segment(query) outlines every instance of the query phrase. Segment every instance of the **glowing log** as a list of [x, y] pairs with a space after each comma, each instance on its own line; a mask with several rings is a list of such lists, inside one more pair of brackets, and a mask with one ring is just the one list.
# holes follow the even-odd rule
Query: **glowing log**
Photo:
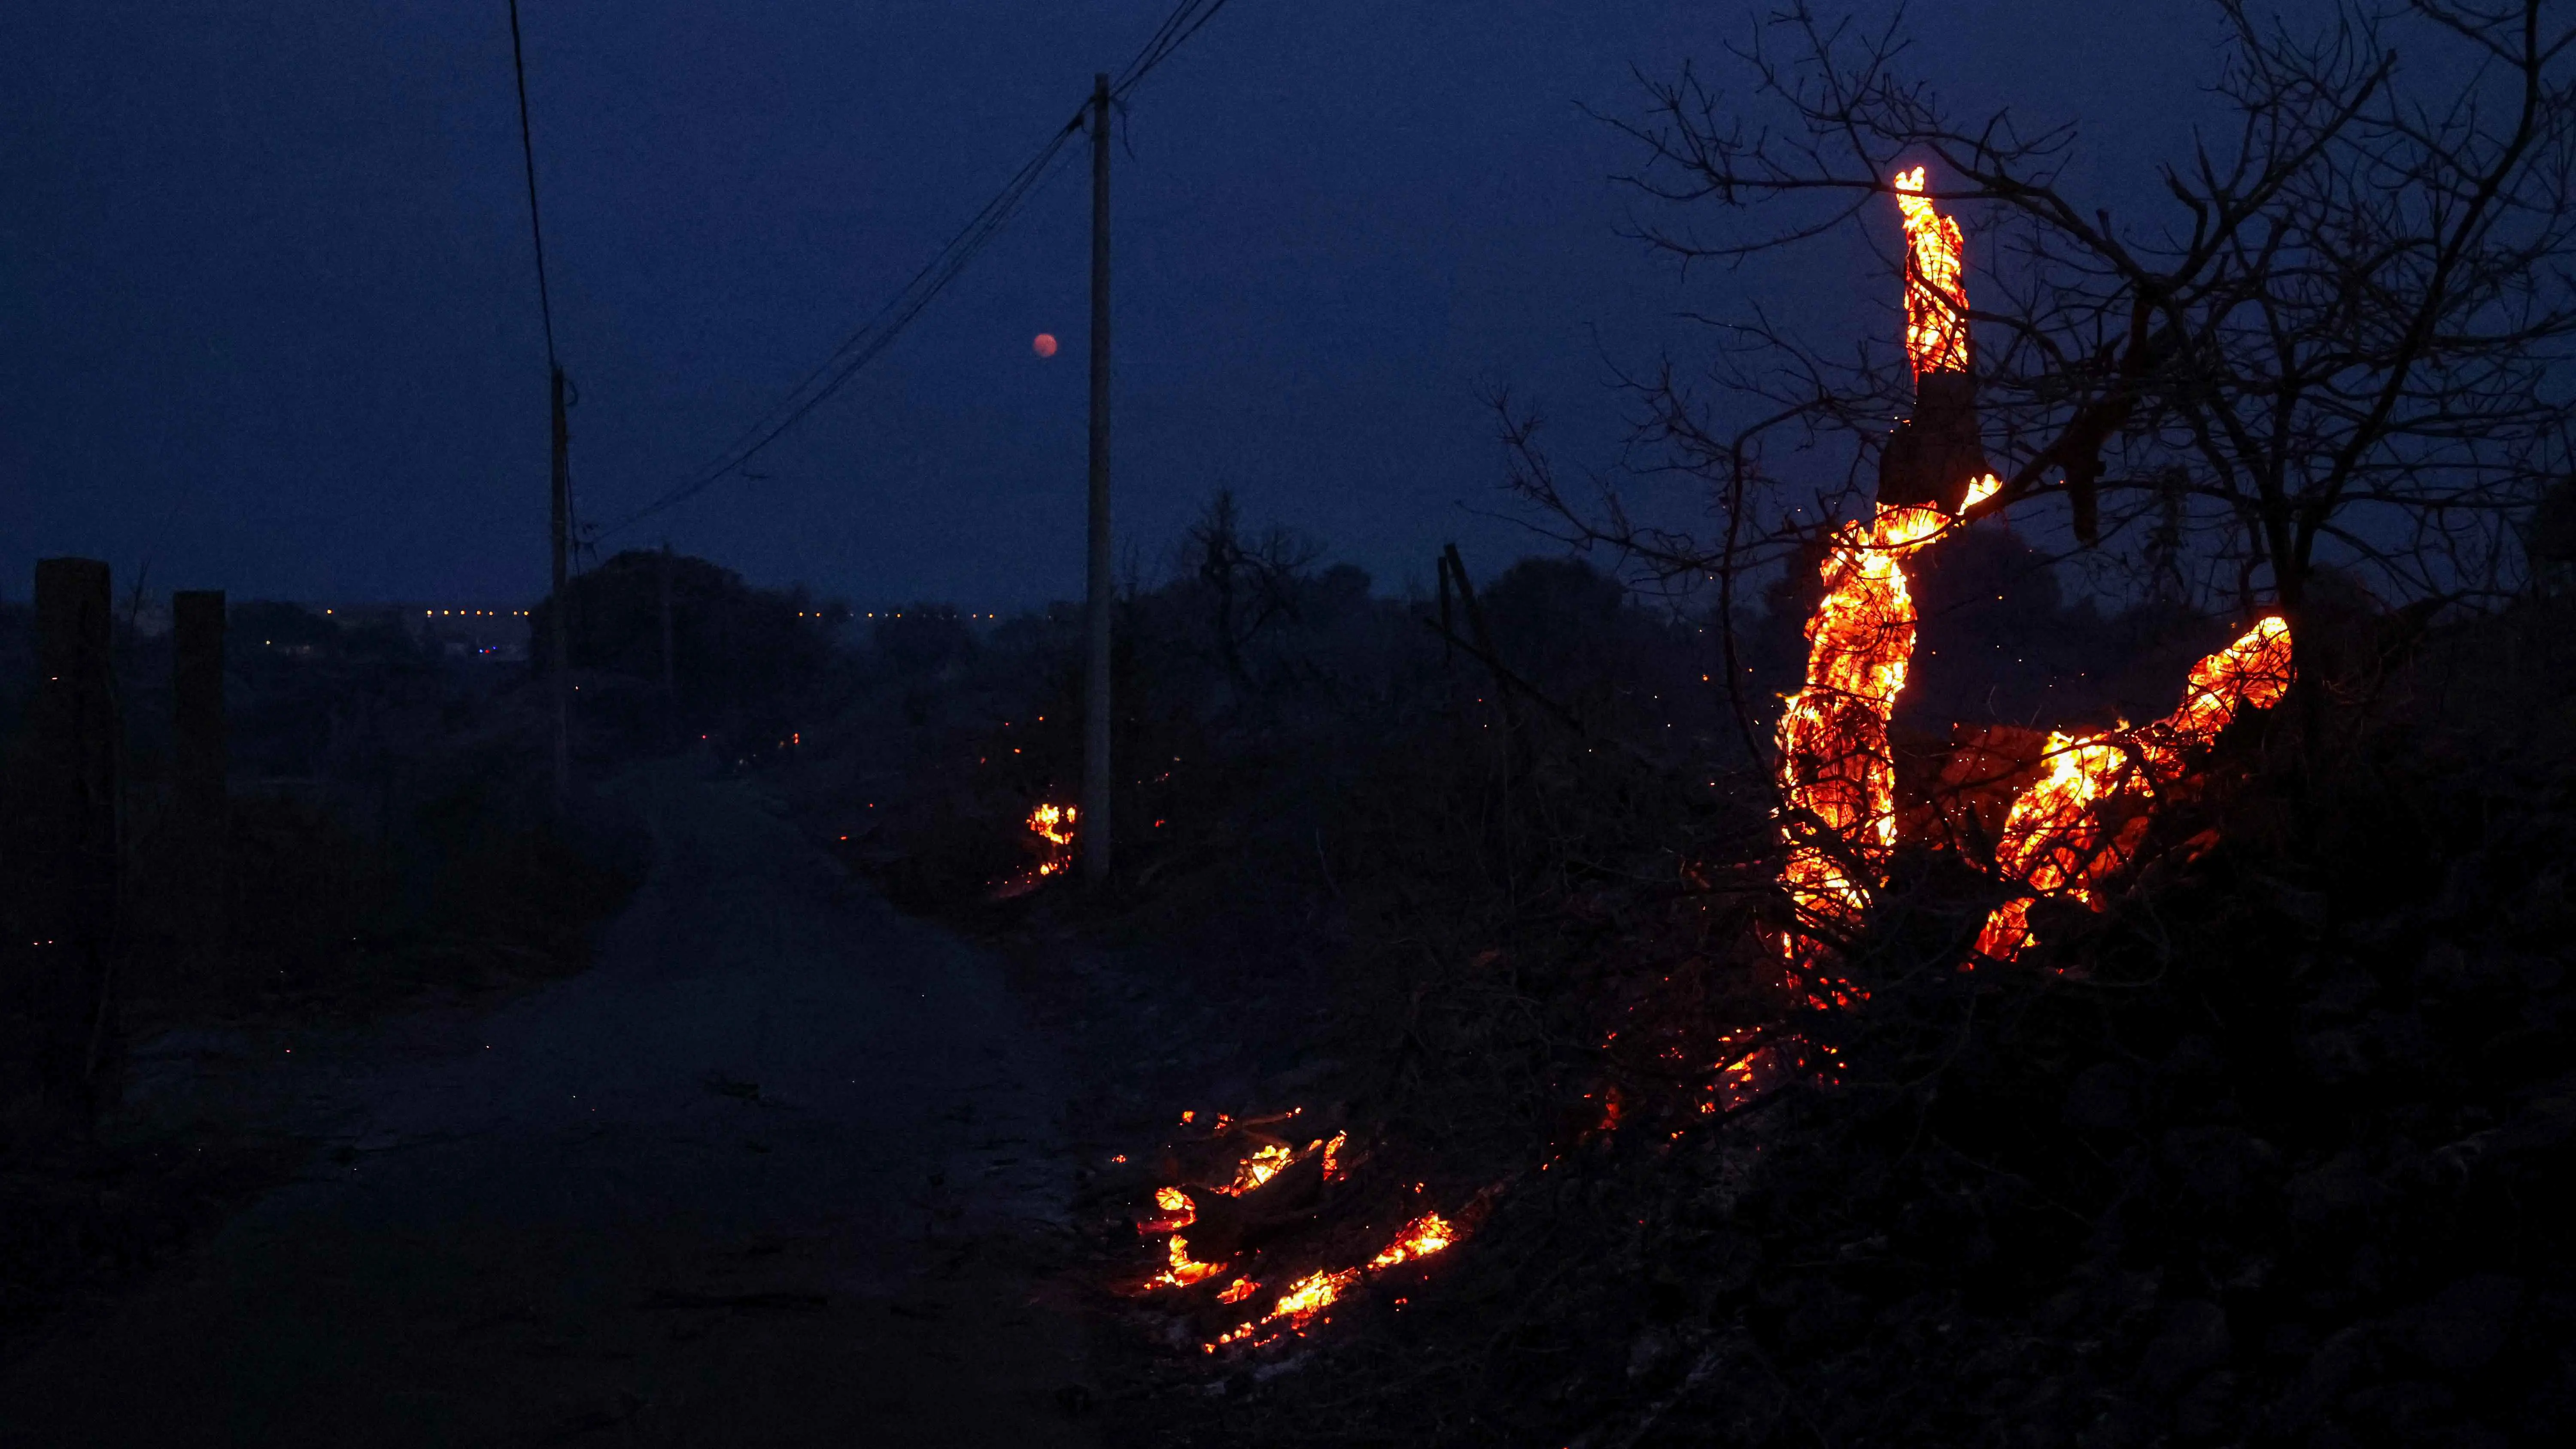
[[2293, 676], [2291, 637], [2285, 620], [2268, 616], [2223, 650], [2204, 658], [2191, 670], [2183, 702], [2173, 714], [2136, 730], [2121, 729], [2079, 739], [2051, 734], [2045, 775], [2016, 798], [1997, 848], [1997, 869], [2033, 892], [1996, 908], [1982, 929], [1975, 949], [1984, 955], [2008, 962], [2034, 941], [2027, 919], [2032, 896], [2063, 896], [2099, 909], [2098, 886], [2131, 863], [2144, 842], [2157, 798], [2187, 776], [2193, 754], [2207, 748], [2239, 711], [2268, 709], [2286, 694]]

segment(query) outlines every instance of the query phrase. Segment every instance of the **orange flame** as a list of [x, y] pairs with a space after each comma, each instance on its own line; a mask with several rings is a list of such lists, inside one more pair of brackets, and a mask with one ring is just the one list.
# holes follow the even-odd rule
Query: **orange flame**
[[[2049, 744], [2049, 773], [2015, 797], [1996, 851], [1997, 868], [2041, 896], [2063, 895], [2092, 907], [2098, 884], [2129, 863], [2144, 840], [2151, 819], [2144, 808], [2116, 824], [2105, 818], [2104, 806], [2125, 796], [2151, 803], [2158, 792], [2184, 776], [2188, 752], [2208, 747], [2240, 709], [2268, 709], [2287, 693], [2292, 677], [2291, 637], [2286, 621], [2276, 616], [2262, 619], [2236, 641], [2193, 666], [2182, 703], [2174, 713], [2139, 730], [2121, 730], [2075, 739], [2052, 733]], [[1995, 909], [1982, 929], [1975, 949], [1990, 958], [2009, 961], [2035, 941], [2028, 924], [2029, 898], [2018, 898]]]
[[[1386, 1247], [1363, 1268], [1316, 1271], [1293, 1282], [1263, 1316], [1229, 1330], [1202, 1346], [1207, 1353], [1260, 1336], [1265, 1343], [1273, 1335], [1264, 1333], [1276, 1326], [1276, 1332], [1301, 1332], [1367, 1274], [1383, 1271], [1445, 1251], [1461, 1237], [1459, 1230], [1437, 1213], [1426, 1213], [1406, 1224]], [[1241, 1278], [1218, 1294], [1219, 1301], [1231, 1304], [1249, 1296], [1259, 1285]]]
[[1963, 280], [1963, 235], [1955, 220], [1942, 214], [1923, 193], [1927, 168], [1918, 166], [1893, 178], [1907, 243], [1906, 290], [1907, 348], [1914, 375], [1936, 372], [1963, 372], [1969, 368], [1968, 303]]

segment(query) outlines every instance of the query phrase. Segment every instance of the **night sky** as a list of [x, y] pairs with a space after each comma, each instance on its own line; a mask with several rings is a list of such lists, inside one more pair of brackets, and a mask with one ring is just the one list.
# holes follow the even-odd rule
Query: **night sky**
[[[257, 5], [92, 0], [0, 11], [0, 591], [23, 599], [36, 556], [103, 556], [130, 582], [317, 600], [526, 599], [544, 588], [546, 504], [544, 374], [502, 0], [264, 0]], [[1581, 107], [1634, 116], [1645, 103], [1630, 67], [1665, 76], [1693, 55], [1714, 75], [1753, 11], [1677, 0], [1504, 0], [1407, 6], [1375, 0], [1236, 0], [1137, 92], [1116, 162], [1119, 529], [1148, 573], [1212, 488], [1233, 486], [1252, 521], [1289, 523], [1401, 588], [1453, 537], [1485, 568], [1547, 545], [1515, 521], [1485, 391], [1501, 383], [1539, 404], [1568, 467], [1606, 465], [1621, 435], [1608, 364], [1699, 346], [1678, 311], [1724, 311], [1745, 288], [1860, 325], [1890, 317], [1897, 288], [1859, 252], [1753, 275], [1677, 274], [1620, 232], [1639, 202], [1610, 179], [1635, 152]], [[573, 416], [575, 479], [585, 517], [612, 522], [694, 471], [889, 296], [1151, 32], [1169, 1], [708, 5], [655, 0], [523, 0], [559, 346], [583, 399]], [[802, 582], [860, 603], [931, 598], [1000, 609], [1080, 592], [1088, 177], [1066, 168], [903, 340], [752, 470], [600, 548], [670, 541], [766, 583]], [[2176, 139], [2215, 54], [2208, 6], [2176, 0], [2104, 8], [1997, 0], [1915, 5], [1916, 65], [1966, 108], [2006, 103], [2086, 128], [2076, 182], [2117, 200]], [[1051, 362], [1031, 354], [1037, 331], [1064, 339]]]

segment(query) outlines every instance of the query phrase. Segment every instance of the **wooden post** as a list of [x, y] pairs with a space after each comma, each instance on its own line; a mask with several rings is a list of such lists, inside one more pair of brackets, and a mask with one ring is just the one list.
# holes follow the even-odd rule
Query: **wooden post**
[[36, 574], [37, 689], [29, 712], [24, 859], [18, 864], [24, 891], [28, 1002], [34, 1038], [29, 1044], [41, 1089], [50, 1106], [84, 1118], [93, 1110], [100, 1066], [111, 1042], [112, 1008], [109, 967], [119, 874], [117, 732], [111, 663], [112, 625], [109, 566], [93, 559], [58, 558], [39, 561]]
[[199, 968], [220, 969], [228, 927], [228, 750], [224, 689], [227, 615], [224, 591], [181, 591], [173, 594], [173, 865], [182, 959]]
[[553, 772], [557, 811], [567, 809], [571, 791], [571, 767], [569, 749], [569, 654], [567, 614], [570, 606], [567, 591], [570, 519], [567, 416], [564, 371], [558, 366], [551, 369], [551, 421], [552, 587], [550, 612], [554, 709]]
[[1087, 881], [1098, 886], [1108, 878], [1112, 859], [1111, 632], [1113, 600], [1110, 474], [1110, 234], [1109, 230], [1110, 98], [1107, 74], [1098, 74], [1092, 99], [1093, 197], [1090, 340], [1090, 410], [1088, 476], [1087, 639], [1083, 794], [1078, 832]]

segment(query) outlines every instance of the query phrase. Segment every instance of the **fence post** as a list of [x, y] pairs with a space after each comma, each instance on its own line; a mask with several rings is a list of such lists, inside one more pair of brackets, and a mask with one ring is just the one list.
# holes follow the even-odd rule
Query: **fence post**
[[230, 899], [229, 861], [228, 750], [224, 692], [227, 617], [224, 591], [181, 591], [173, 594], [173, 849], [169, 854], [182, 958], [193, 984], [223, 971]]
[[93, 559], [57, 558], [38, 562], [35, 592], [38, 680], [29, 715], [23, 871], [32, 1053], [40, 1087], [51, 1106], [84, 1118], [91, 1114], [113, 1027], [110, 965], [119, 876], [117, 729], [111, 662], [112, 622], [109, 566]]

